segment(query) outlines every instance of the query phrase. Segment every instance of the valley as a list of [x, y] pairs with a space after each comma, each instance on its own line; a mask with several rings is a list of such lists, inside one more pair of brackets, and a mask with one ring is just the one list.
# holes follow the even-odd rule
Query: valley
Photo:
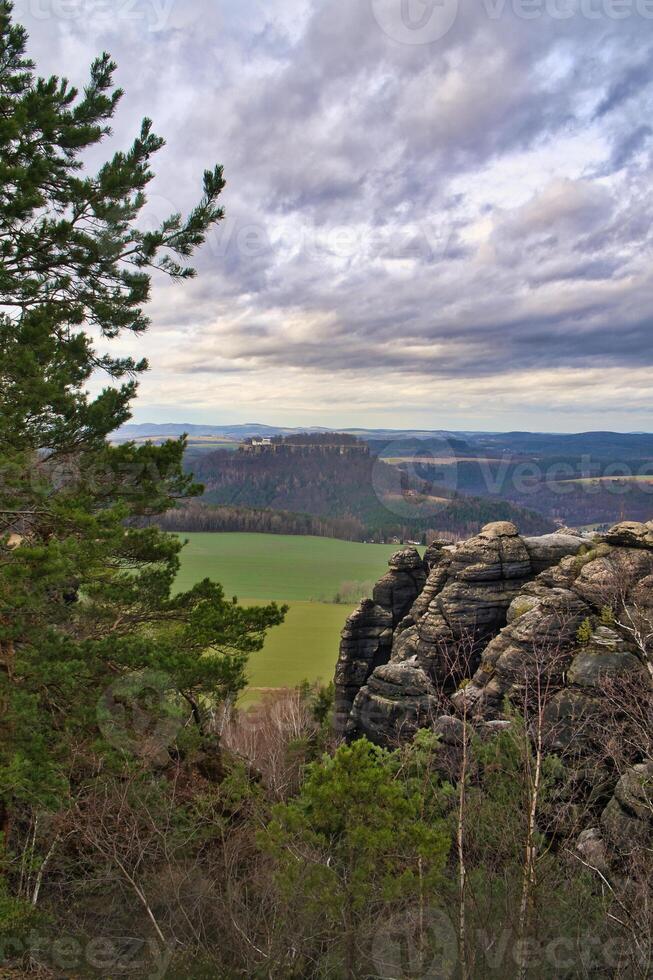
[[264, 690], [296, 686], [305, 680], [329, 683], [332, 678], [341, 629], [358, 599], [336, 603], [332, 600], [341, 592], [355, 594], [358, 585], [360, 595], [370, 594], [373, 584], [386, 570], [388, 558], [397, 550], [397, 545], [364, 544], [324, 538], [267, 534], [191, 533], [182, 537], [189, 542], [182, 553], [182, 566], [176, 583], [179, 590], [188, 589], [206, 576], [222, 583], [227, 596], [236, 595], [243, 606], [274, 600], [290, 605], [285, 622], [268, 633], [263, 650], [251, 656], [247, 671], [249, 685], [239, 702], [246, 705], [256, 701]]
[[[168, 530], [261, 531], [316, 534], [360, 541], [424, 540], [438, 533], [455, 540], [477, 532], [484, 524], [496, 520], [512, 520], [526, 533], [544, 533], [558, 526], [607, 525], [628, 516], [647, 521], [653, 509], [653, 437], [644, 433], [595, 432], [572, 434], [514, 432], [510, 433], [426, 432], [363, 430], [289, 432], [262, 425], [254, 438], [254, 426], [242, 426], [242, 435], [231, 427], [190, 427], [184, 465], [205, 487], [204, 497], [161, 521]], [[117, 441], [178, 438], [184, 427], [175, 423], [167, 427], [124, 426], [116, 435]]]

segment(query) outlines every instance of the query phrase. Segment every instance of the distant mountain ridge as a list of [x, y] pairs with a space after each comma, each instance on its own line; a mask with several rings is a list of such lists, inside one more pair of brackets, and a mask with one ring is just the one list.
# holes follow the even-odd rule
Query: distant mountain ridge
[[458, 438], [475, 434], [445, 430], [413, 430], [373, 429], [312, 426], [289, 427], [273, 426], [260, 423], [249, 423], [233, 425], [209, 425], [186, 423], [128, 423], [116, 431], [113, 435], [114, 440], [120, 441], [150, 437], [154, 438], [175, 437], [185, 434], [192, 436], [221, 436], [237, 439], [249, 438], [258, 435], [270, 436], [277, 435], [289, 435], [303, 433], [339, 432], [371, 439], [415, 438], [426, 439], [436, 436]]
[[236, 443], [255, 436], [278, 436], [311, 433], [340, 432], [356, 436], [369, 443], [372, 451], [385, 455], [415, 454], [420, 442], [432, 441], [435, 450], [438, 443], [449, 442], [452, 455], [459, 455], [466, 451], [472, 456], [507, 454], [537, 456], [542, 454], [566, 456], [587, 453], [616, 461], [626, 458], [653, 458], [653, 433], [632, 432], [623, 433], [606, 430], [571, 433], [554, 433], [521, 431], [501, 432], [469, 430], [456, 431], [439, 429], [367, 429], [359, 427], [339, 428], [320, 426], [285, 427], [253, 422], [233, 425], [174, 423], [128, 423], [115, 432], [112, 439], [117, 442], [133, 440], [176, 438], [186, 434], [192, 439], [213, 438]]
[[[597, 431], [575, 433], [487, 432], [452, 432], [447, 430], [333, 429], [326, 427], [281, 428], [254, 422], [234, 425], [204, 425], [189, 423], [127, 424], [114, 435], [115, 442], [131, 439], [161, 441], [187, 433], [189, 438], [184, 467], [207, 487], [203, 502], [225, 507], [309, 515], [330, 521], [355, 520], [368, 529], [393, 533], [400, 522], [388, 501], [399, 492], [419, 495], [419, 487], [433, 487], [425, 495], [440, 498], [448, 487], [455, 498], [430, 526], [439, 530], [471, 534], [484, 522], [500, 519], [517, 520], [531, 533], [541, 533], [558, 524], [580, 527], [612, 525], [627, 515], [639, 521], [653, 518], [653, 434]], [[361, 439], [370, 448], [369, 462], [341, 464], [334, 460], [306, 461], [247, 461], [238, 447], [255, 436], [270, 438], [308, 433], [322, 435], [339, 431]], [[430, 528], [411, 511], [415, 534]]]

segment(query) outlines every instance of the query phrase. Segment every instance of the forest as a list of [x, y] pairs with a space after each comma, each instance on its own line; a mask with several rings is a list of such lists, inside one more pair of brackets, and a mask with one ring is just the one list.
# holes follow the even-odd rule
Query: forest
[[[350, 528], [359, 526], [360, 540], [380, 540], [420, 538], [427, 532], [446, 532], [463, 538], [491, 520], [514, 520], [527, 534], [553, 529], [552, 521], [533, 510], [502, 499], [459, 493], [439, 484], [426, 470], [423, 475], [416, 469], [405, 480], [402, 471], [378, 458], [364, 455], [329, 454], [290, 456], [271, 454], [255, 455], [218, 451], [192, 458], [193, 475], [204, 485], [203, 504], [260, 511], [284, 511], [296, 514], [310, 514], [325, 520], [345, 521]], [[180, 530], [193, 530], [189, 525]]]
[[[171, 213], [154, 229], [139, 223], [163, 140], [146, 117], [129, 145], [101, 158], [124, 93], [114, 84], [115, 64], [106, 52], [96, 58], [80, 91], [62, 77], [41, 78], [26, 52], [27, 37], [8, 2], [0, 2], [0, 814], [0, 966], [6, 978], [166, 977], [172, 980], [445, 977], [649, 977], [653, 958], [650, 858], [645, 841], [622, 859], [616, 874], [572, 846], [585, 819], [578, 787], [589, 775], [542, 751], [540, 735], [548, 688], [544, 673], [503, 725], [475, 728], [464, 714], [452, 737], [428, 727], [386, 746], [335, 738], [332, 724], [334, 687], [305, 685], [269, 696], [247, 712], [239, 706], [248, 660], [287, 613], [283, 605], [240, 606], [209, 578], [176, 592], [182, 542], [156, 525], [182, 501], [198, 500], [203, 488], [183, 467], [185, 441], [113, 444], [110, 435], [128, 420], [148, 363], [142, 352], [159, 326], [148, 313], [153, 277], [171, 277], [182, 290], [197, 274], [190, 261], [222, 218], [223, 167], [210, 163], [198, 179], [197, 203], [187, 214]], [[196, 467], [214, 502], [315, 511], [314, 519], [373, 521], [362, 471], [338, 487], [338, 473], [246, 470], [220, 456]], [[613, 704], [623, 737], [603, 740], [603, 760], [612, 771], [627, 774], [634, 744], [650, 747], [651, 719], [623, 700]], [[455, 528], [515, 513], [508, 504], [462, 499]], [[581, 624], [577, 641], [586, 643], [593, 624]], [[530, 526], [548, 528], [533, 515]]]

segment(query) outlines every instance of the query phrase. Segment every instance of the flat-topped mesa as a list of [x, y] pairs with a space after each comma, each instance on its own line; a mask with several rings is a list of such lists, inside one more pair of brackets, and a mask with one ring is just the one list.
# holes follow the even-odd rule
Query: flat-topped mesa
[[[562, 555], [577, 554], [589, 544], [586, 536], [567, 534], [522, 539], [512, 522], [497, 522], [484, 527], [478, 535], [454, 547], [437, 541], [429, 547], [423, 560], [414, 548], [396, 553], [389, 561], [390, 570], [375, 586], [372, 604], [362, 604], [345, 624], [336, 673], [336, 729], [339, 734], [366, 734], [378, 740], [378, 725], [368, 731], [359, 711], [376, 692], [364, 692], [357, 704], [355, 699], [378, 665], [411, 661], [440, 692], [452, 692], [463, 677], [471, 677], [478, 665], [482, 647], [506, 625], [508, 608], [522, 587], [542, 569], [557, 563]], [[382, 618], [383, 629], [371, 638], [370, 623], [378, 630]]]

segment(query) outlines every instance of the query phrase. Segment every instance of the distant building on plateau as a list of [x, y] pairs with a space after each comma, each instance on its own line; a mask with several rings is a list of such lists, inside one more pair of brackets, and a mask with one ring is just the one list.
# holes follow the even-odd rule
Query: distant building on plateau
[[251, 455], [341, 455], [369, 456], [369, 446], [365, 443], [348, 434], [328, 433], [313, 434], [307, 433], [285, 437], [253, 437], [246, 440], [239, 448], [239, 452]]

